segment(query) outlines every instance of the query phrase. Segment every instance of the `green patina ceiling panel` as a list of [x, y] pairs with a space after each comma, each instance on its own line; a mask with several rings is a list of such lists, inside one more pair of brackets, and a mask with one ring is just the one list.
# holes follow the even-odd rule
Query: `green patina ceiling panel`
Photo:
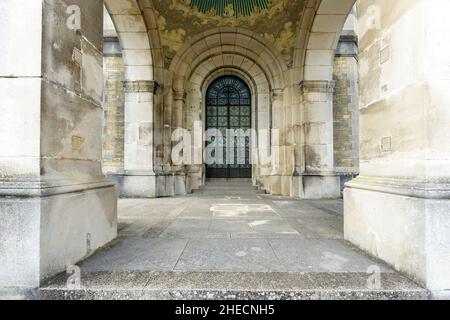
[[257, 33], [274, 45], [285, 59], [288, 65], [292, 63], [293, 50], [300, 27], [305, 0], [153, 0], [154, 7], [156, 12], [161, 39], [164, 51], [165, 65], [168, 66], [179, 49], [194, 36], [206, 30], [219, 27], [234, 27], [245, 28]]
[[205, 13], [210, 13], [219, 16], [250, 16], [253, 12], [257, 12], [263, 9], [268, 9], [269, 5], [271, 4], [271, 0], [190, 0], [190, 4], [192, 8], [197, 8], [200, 12]]

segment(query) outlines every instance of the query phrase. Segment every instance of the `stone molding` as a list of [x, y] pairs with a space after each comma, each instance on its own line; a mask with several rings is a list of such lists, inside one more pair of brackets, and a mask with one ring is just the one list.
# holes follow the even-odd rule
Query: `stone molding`
[[100, 176], [98, 177], [92, 177], [90, 180], [82, 179], [48, 178], [44, 177], [29, 178], [21, 177], [0, 179], [0, 197], [43, 197], [63, 194], [98, 189], [114, 187], [114, 183], [110, 181], [104, 176]]
[[351, 42], [357, 44], [358, 44], [358, 36], [354, 31], [351, 31], [347, 32], [343, 32], [340, 37], [339, 40], [341, 42]]
[[127, 93], [151, 93], [155, 94], [157, 89], [159, 86], [157, 82], [152, 80], [140, 80], [138, 81], [125, 81], [123, 82], [124, 92]]
[[346, 188], [380, 192], [390, 194], [425, 199], [435, 199], [450, 200], [450, 181], [446, 179], [445, 180], [431, 179], [410, 179], [379, 177], [374, 177], [360, 176], [345, 184]]
[[112, 174], [112, 175], [129, 176], [154, 176], [157, 174], [152, 170], [124, 170], [117, 173]]
[[300, 84], [300, 88], [302, 92], [303, 93], [307, 93], [311, 92], [316, 93], [334, 93], [336, 82], [334, 81], [324, 81], [318, 80], [316, 81], [302, 81]]

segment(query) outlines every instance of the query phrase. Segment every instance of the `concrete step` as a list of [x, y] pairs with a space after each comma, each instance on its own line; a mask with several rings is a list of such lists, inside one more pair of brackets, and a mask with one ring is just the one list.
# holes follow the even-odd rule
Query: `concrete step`
[[291, 299], [300, 300], [425, 300], [429, 298], [428, 292], [398, 273], [381, 273], [381, 288], [368, 288], [370, 274], [362, 273], [280, 273], [273, 272], [261, 273], [190, 272], [103, 272], [81, 273], [81, 286], [77, 288], [67, 288], [67, 275], [63, 274], [53, 279], [38, 290], [38, 299], [53, 300], [104, 300], [140, 299], [149, 300], [159, 299], [166, 300], [176, 299], [189, 300], [213, 300], [217, 299], [268, 300]]
[[205, 195], [249, 195], [262, 194], [266, 194], [265, 190], [261, 190], [256, 187], [242, 188], [235, 188], [231, 186], [227, 187], [212, 187], [206, 186], [199, 189], [193, 191], [194, 194]]
[[256, 186], [254, 186], [251, 179], [207, 179], [206, 184], [199, 189], [194, 191], [194, 193], [199, 194], [213, 195], [228, 194], [241, 194], [245, 195], [254, 194], [265, 194], [265, 190], [261, 190]]
[[246, 186], [234, 185], [208, 185], [208, 184], [204, 186], [200, 189], [209, 190], [214, 190], [212, 189], [219, 190], [257, 190], [261, 189], [257, 186], [250, 185]]
[[233, 191], [233, 190], [229, 191], [219, 190], [196, 190], [192, 192], [197, 195], [214, 195], [235, 196], [243, 196], [256, 195], [265, 194], [267, 193], [263, 190], [250, 190], [252, 191], [246, 190], [240, 190], [242, 191], [237, 190]]
[[242, 184], [252, 184], [252, 179], [250, 178], [208, 178], [207, 180], [206, 178], [206, 183], [212, 184], [219, 183], [217, 184], [223, 183]]

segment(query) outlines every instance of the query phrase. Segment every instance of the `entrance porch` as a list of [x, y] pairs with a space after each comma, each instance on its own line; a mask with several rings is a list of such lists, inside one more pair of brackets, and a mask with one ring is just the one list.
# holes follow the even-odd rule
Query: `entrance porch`
[[343, 237], [343, 205], [341, 200], [319, 201], [294, 200], [290, 198], [265, 195], [251, 185], [250, 181], [244, 180], [221, 180], [209, 181], [204, 188], [191, 195], [181, 197], [138, 200], [119, 200], [119, 237], [110, 245], [79, 264], [81, 272], [80, 287], [67, 287], [69, 275], [63, 274], [51, 280], [39, 290], [39, 297], [49, 299], [212, 299], [427, 299], [427, 292], [383, 263], [368, 256], [345, 241]]

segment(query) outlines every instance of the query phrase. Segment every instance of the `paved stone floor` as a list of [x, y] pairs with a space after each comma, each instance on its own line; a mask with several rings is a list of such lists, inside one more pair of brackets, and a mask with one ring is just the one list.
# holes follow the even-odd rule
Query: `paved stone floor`
[[[330, 289], [353, 290], [351, 294], [358, 294], [359, 290], [366, 290], [370, 271], [379, 269], [384, 277], [384, 287], [391, 295], [401, 292], [422, 298], [424, 291], [379, 261], [375, 261], [343, 240], [343, 204], [341, 200], [319, 201], [303, 201], [260, 194], [250, 187], [230, 184], [210, 185], [202, 191], [183, 197], [142, 200], [119, 200], [119, 237], [109, 246], [80, 264], [85, 281], [93, 285], [106, 275], [106, 279], [114, 279], [122, 285], [127, 282], [132, 288], [173, 289], [181, 298], [180, 288], [193, 290], [186, 298], [198, 298], [198, 291], [237, 291], [232, 297], [240, 297], [239, 291], [244, 289], [254, 294], [257, 289], [267, 292], [275, 291], [292, 294], [297, 290]], [[61, 285], [63, 280], [50, 282], [49, 287]], [[152, 294], [151, 298], [166, 297]], [[219, 296], [215, 293], [210, 298]]]

